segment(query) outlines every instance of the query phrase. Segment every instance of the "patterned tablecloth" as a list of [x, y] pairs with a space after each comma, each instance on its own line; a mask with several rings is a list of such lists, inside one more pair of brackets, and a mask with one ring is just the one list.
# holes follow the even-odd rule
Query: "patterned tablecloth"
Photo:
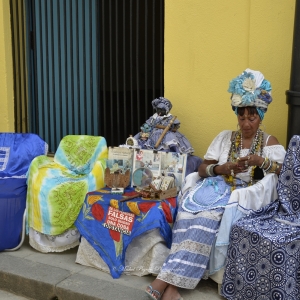
[[167, 247], [170, 248], [172, 240], [172, 226], [177, 214], [177, 198], [172, 198], [161, 200], [147, 200], [139, 197], [123, 202], [118, 201], [125, 196], [130, 196], [134, 193], [134, 189], [126, 189], [124, 195], [111, 194], [109, 189], [103, 189], [91, 192], [86, 195], [84, 203], [75, 224], [80, 233], [94, 248], [99, 254], [108, 266], [113, 278], [119, 278], [125, 268], [125, 253], [128, 246], [133, 239], [147, 231], [151, 230], [159, 227], [161, 236], [165, 239]]

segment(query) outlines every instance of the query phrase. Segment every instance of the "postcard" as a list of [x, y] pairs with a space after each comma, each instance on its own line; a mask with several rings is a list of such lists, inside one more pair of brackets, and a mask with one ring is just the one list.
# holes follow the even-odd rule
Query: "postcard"
[[[154, 150], [140, 149], [134, 149], [133, 162], [133, 167], [132, 172], [134, 173], [136, 170], [145, 168], [151, 171], [151, 178], [160, 176], [161, 172], [161, 166], [162, 152], [152, 151]], [[132, 186], [135, 186], [134, 182], [132, 182]], [[147, 171], [148, 176], [149, 175], [149, 171]]]
[[177, 186], [179, 191], [180, 190], [184, 180], [185, 176], [186, 165], [187, 159], [187, 154], [183, 154], [175, 152], [162, 152], [162, 156], [161, 173], [162, 176], [170, 176], [174, 178], [175, 180], [175, 186]]

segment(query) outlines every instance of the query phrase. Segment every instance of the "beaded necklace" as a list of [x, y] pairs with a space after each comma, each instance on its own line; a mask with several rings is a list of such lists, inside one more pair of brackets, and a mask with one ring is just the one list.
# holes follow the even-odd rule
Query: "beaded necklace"
[[[236, 131], [233, 139], [232, 140], [230, 150], [228, 154], [227, 162], [237, 162], [237, 158], [241, 156], [241, 151], [243, 148], [243, 141], [242, 134], [241, 130], [237, 130], [239, 131]], [[263, 150], [264, 134], [262, 130], [258, 129], [252, 142], [251, 146], [247, 155], [256, 154], [262, 155]], [[226, 182], [232, 186], [231, 190], [234, 190], [237, 186], [235, 178], [231, 175], [223, 175], [224, 178]], [[250, 172], [250, 180], [248, 184], [248, 186], [252, 185], [253, 183], [254, 170], [256, 166], [252, 166]]]

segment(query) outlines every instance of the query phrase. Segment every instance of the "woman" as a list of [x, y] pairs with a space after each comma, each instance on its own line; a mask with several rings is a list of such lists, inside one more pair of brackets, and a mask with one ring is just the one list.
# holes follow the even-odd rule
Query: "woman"
[[231, 81], [228, 92], [232, 93], [231, 102], [232, 107], [237, 116], [239, 129], [234, 132], [226, 130], [222, 132], [213, 140], [204, 157], [203, 163], [199, 166], [198, 173], [193, 173], [188, 176], [180, 198], [177, 218], [173, 228], [173, 239], [170, 253], [156, 279], [144, 290], [151, 299], [174, 300], [182, 299], [177, 288], [195, 289], [201, 278], [205, 278], [219, 269], [224, 265], [230, 230], [233, 223], [243, 216], [262, 207], [277, 198], [276, 188], [277, 178], [285, 155], [285, 151], [276, 138], [263, 132], [259, 127], [269, 104], [273, 101], [270, 94], [271, 86], [260, 72], [246, 69], [243, 73]]

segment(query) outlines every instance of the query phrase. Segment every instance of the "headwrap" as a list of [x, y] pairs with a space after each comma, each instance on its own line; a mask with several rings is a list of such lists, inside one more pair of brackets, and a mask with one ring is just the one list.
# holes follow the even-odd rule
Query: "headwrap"
[[152, 101], [152, 105], [154, 109], [161, 108], [165, 109], [166, 110], [166, 114], [168, 114], [172, 107], [172, 106], [171, 102], [167, 99], [163, 97], [158, 97], [160, 98], [157, 98]]
[[139, 128], [145, 133], [147, 133], [151, 132], [152, 128], [149, 124], [145, 123]]
[[267, 111], [268, 106], [272, 101], [271, 92], [272, 88], [270, 82], [266, 80], [261, 72], [252, 70], [247, 68], [242, 74], [230, 81], [228, 92], [232, 93], [231, 100], [232, 109], [233, 109], [237, 115], [237, 107], [255, 106], [257, 110], [261, 120], [264, 118], [264, 115]]

